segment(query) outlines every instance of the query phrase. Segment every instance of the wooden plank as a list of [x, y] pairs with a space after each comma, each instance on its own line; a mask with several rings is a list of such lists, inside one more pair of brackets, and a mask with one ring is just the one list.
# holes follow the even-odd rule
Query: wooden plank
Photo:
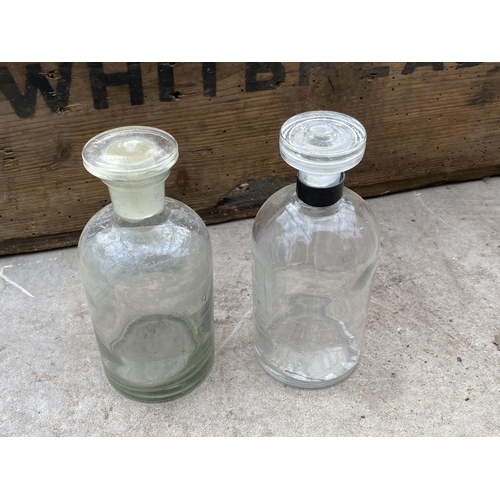
[[367, 153], [362, 163], [348, 173], [346, 184], [365, 197], [500, 174], [500, 63], [26, 63], [0, 63], [0, 255], [76, 244], [79, 233], [91, 216], [109, 202], [107, 187], [87, 173], [81, 163], [81, 148], [93, 135], [113, 127], [136, 124], [158, 127], [172, 133], [179, 143], [180, 157], [167, 182], [166, 194], [190, 205], [209, 223], [253, 216], [268, 196], [293, 179], [296, 172], [280, 159], [278, 144], [279, 129], [284, 121], [294, 114], [314, 109], [331, 109], [349, 114], [362, 121], [368, 132]]

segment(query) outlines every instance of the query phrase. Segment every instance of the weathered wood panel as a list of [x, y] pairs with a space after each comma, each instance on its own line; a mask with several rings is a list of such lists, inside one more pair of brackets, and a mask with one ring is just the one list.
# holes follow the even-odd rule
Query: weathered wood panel
[[109, 202], [106, 186], [86, 172], [81, 163], [81, 150], [86, 141], [97, 133], [113, 127], [135, 124], [159, 127], [173, 134], [180, 146], [180, 158], [167, 181], [167, 194], [192, 206], [209, 224], [253, 215], [269, 195], [292, 180], [296, 173], [279, 158], [278, 137], [281, 124], [293, 114], [314, 109], [331, 109], [349, 114], [362, 121], [368, 132], [367, 153], [362, 163], [348, 173], [346, 185], [367, 197], [409, 189], [500, 174], [500, 63], [78, 63], [0, 63], [0, 255], [76, 244], [80, 230], [97, 210]]

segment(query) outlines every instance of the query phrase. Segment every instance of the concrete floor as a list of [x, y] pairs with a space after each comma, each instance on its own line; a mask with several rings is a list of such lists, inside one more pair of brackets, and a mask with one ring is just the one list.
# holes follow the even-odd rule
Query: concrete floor
[[252, 219], [209, 226], [214, 250], [216, 362], [210, 376], [198, 389], [180, 399], [160, 404], [146, 404], [128, 400], [113, 389], [105, 378], [78, 274], [76, 248], [0, 258], [3, 275], [26, 291], [0, 278], [0, 436], [500, 436], [500, 351], [494, 341], [500, 334], [500, 177], [409, 192], [369, 200], [380, 225], [383, 245], [380, 264], [375, 279], [362, 360], [351, 378], [334, 387], [320, 390], [302, 390], [288, 387], [265, 374], [254, 357], [252, 340], [250, 236]]

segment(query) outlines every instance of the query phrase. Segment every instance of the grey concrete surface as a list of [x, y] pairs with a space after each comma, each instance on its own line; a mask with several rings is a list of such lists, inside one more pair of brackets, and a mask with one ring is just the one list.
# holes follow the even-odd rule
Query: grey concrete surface
[[252, 342], [250, 234], [252, 219], [209, 226], [214, 250], [216, 362], [210, 376], [198, 389], [180, 399], [160, 404], [146, 404], [128, 400], [114, 390], [105, 379], [78, 275], [76, 248], [0, 258], [3, 275], [26, 291], [0, 278], [0, 436], [500, 436], [500, 352], [494, 342], [500, 334], [500, 177], [420, 190], [368, 200], [380, 224], [383, 248], [376, 277], [360, 366], [349, 379], [336, 386], [316, 391], [291, 388], [267, 376], [254, 358]]

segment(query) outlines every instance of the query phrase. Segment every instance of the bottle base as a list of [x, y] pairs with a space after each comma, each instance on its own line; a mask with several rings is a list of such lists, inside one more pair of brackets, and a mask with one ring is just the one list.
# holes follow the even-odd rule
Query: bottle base
[[286, 372], [279, 371], [267, 363], [265, 359], [261, 356], [257, 350], [255, 350], [257, 359], [265, 372], [284, 384], [294, 387], [306, 389], [319, 389], [329, 387], [337, 384], [348, 378], [356, 369], [359, 363], [359, 358], [354, 366], [341, 375], [335, 378], [325, 380], [313, 379], [307, 380], [302, 375], [299, 379], [298, 376], [294, 376], [292, 372]]
[[133, 400], [143, 402], [164, 402], [176, 399], [185, 395], [197, 388], [209, 375], [214, 363], [214, 357], [212, 354], [203, 366], [193, 375], [188, 379], [179, 381], [171, 385], [153, 388], [143, 388], [126, 386], [116, 381], [105, 369], [105, 373], [110, 384], [119, 392], [126, 397]]

